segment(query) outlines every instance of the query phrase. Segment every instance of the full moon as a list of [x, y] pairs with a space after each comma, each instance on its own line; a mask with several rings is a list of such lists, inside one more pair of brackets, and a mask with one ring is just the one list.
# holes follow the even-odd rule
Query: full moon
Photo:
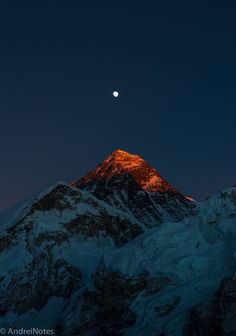
[[113, 93], [112, 93], [115, 98], [116, 96], [116, 99], [119, 95], [119, 92], [117, 91], [113, 91]]

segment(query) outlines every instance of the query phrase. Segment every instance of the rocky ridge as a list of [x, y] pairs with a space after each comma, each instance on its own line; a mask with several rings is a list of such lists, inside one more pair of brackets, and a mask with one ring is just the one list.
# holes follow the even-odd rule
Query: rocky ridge
[[0, 326], [6, 328], [34, 327], [43, 328], [53, 328], [57, 335], [93, 336], [97, 335], [110, 336], [144, 336], [235, 335], [235, 282], [233, 275], [236, 270], [235, 250], [236, 234], [236, 188], [228, 189], [202, 203], [196, 203], [183, 196], [140, 157], [118, 150], [112, 154], [92, 172], [70, 185], [60, 182], [0, 215]]
[[164, 221], [173, 221], [180, 220], [190, 213], [192, 208], [194, 207], [194, 203], [180, 193], [172, 186], [152, 167], [143, 159], [140, 156], [131, 154], [121, 150], [116, 150], [94, 170], [82, 178], [72, 183], [73, 186], [82, 190], [86, 190], [98, 198], [112, 206], [122, 210], [128, 213], [132, 213], [137, 219], [142, 221], [148, 227], [152, 227]]

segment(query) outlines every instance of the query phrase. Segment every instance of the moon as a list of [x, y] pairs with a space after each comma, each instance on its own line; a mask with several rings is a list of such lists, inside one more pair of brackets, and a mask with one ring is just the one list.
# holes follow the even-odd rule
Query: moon
[[117, 91], [113, 91], [113, 93], [112, 93], [115, 98], [117, 98], [119, 96], [119, 92]]

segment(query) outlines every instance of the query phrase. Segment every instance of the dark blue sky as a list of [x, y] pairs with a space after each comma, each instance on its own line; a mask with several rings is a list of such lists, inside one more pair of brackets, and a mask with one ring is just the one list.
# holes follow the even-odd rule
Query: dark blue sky
[[[235, 129], [236, 117], [236, 1], [140, 1], [59, 0], [51, 1], [0, 1], [0, 144], [1, 162], [0, 185], [0, 210], [59, 180], [69, 181], [74, 180], [93, 168], [111, 152], [118, 148], [140, 154], [153, 165], [174, 185], [184, 193], [202, 199], [213, 193], [236, 183]], [[114, 99], [111, 93], [114, 88], [120, 91], [120, 99]]]

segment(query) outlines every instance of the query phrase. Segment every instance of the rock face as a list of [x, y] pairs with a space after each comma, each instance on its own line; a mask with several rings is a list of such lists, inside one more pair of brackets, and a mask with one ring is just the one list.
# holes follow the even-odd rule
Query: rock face
[[236, 189], [232, 188], [214, 196], [205, 202], [197, 204], [184, 197], [140, 157], [118, 150], [110, 155], [106, 160], [91, 173], [70, 185], [60, 182], [0, 215], [0, 327], [5, 328], [46, 328], [53, 329], [56, 335], [63, 336], [144, 336], [235, 335], [235, 281], [232, 276], [236, 269], [235, 251], [236, 235]]
[[236, 280], [232, 278], [223, 279], [219, 288], [216, 293], [214, 299], [210, 303], [204, 304], [198, 306], [193, 308], [190, 313], [190, 317], [189, 322], [187, 326], [185, 334], [190, 336], [231, 336], [236, 335]]
[[[33, 309], [39, 310], [46, 305], [50, 298], [55, 297], [66, 299], [83, 286], [83, 275], [77, 262], [72, 263], [69, 256], [62, 257], [68, 248], [74, 253], [75, 248], [83, 248], [83, 243], [90, 243], [95, 251], [97, 247], [112, 249], [128, 242], [143, 233], [140, 223], [130, 220], [125, 213], [117, 212], [109, 206], [103, 204], [91, 195], [63, 183], [58, 183], [24, 205], [21, 210], [17, 209], [23, 215], [18, 218], [13, 211], [2, 217], [1, 226], [0, 246], [2, 265], [1, 275], [0, 308], [0, 316], [4, 316], [11, 312], [21, 315]], [[85, 261], [90, 252], [89, 260], [99, 258], [101, 252], [90, 251], [85, 251]], [[84, 251], [79, 251], [81, 259]], [[6, 226], [4, 231], [4, 223]]]
[[72, 183], [73, 186], [88, 191], [98, 198], [106, 202], [110, 205], [129, 213], [131, 212], [137, 219], [143, 221], [147, 227], [154, 226], [164, 221], [172, 221], [181, 220], [194, 207], [194, 203], [182, 195], [172, 186], [152, 167], [144, 160], [137, 155], [133, 155], [121, 150], [118, 150], [114, 152], [93, 171], [84, 177]]

